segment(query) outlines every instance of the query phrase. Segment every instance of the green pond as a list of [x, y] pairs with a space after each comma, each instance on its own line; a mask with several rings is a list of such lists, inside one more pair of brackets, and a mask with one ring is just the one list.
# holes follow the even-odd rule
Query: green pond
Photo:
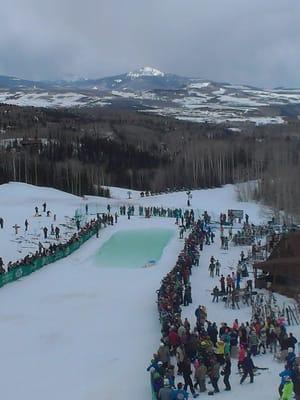
[[157, 263], [161, 257], [164, 249], [174, 234], [174, 230], [170, 229], [148, 229], [146, 230], [135, 230], [121, 231], [112, 235], [111, 238], [104, 243], [95, 256], [97, 264], [102, 267], [133, 268], [138, 268]]

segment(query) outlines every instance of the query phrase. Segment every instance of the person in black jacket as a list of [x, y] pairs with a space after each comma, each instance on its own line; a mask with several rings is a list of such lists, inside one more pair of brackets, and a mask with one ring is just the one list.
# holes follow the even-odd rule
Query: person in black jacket
[[250, 353], [247, 353], [247, 355], [242, 363], [243, 373], [242, 377], [240, 381], [240, 383], [241, 385], [249, 374], [250, 377], [250, 383], [253, 383], [254, 379], [254, 371], [255, 367]]
[[191, 367], [191, 362], [189, 358], [185, 358], [183, 362], [182, 363], [182, 373], [184, 381], [184, 390], [186, 391], [188, 386], [189, 386], [192, 394], [195, 395], [195, 392], [191, 377], [192, 372]]
[[295, 345], [297, 344], [297, 340], [293, 335], [292, 333], [289, 333], [289, 337], [286, 339], [287, 343], [287, 346], [293, 349], [294, 352], [295, 350]]
[[231, 386], [229, 380], [229, 379], [231, 372], [231, 361], [230, 356], [231, 355], [227, 354], [225, 356], [225, 364], [221, 374], [223, 375], [223, 381], [225, 385], [226, 388], [225, 389], [226, 391], [230, 391], [231, 390]]

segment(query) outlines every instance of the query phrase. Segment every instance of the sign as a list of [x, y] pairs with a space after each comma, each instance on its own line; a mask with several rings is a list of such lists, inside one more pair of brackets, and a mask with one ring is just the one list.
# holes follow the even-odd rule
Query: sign
[[18, 268], [15, 272], [15, 275], [16, 279], [20, 279], [18, 278], [22, 277], [23, 273], [22, 268]]
[[240, 219], [242, 220], [244, 216], [244, 211], [242, 210], [236, 210], [228, 209], [228, 217], [229, 221], [231, 219]]

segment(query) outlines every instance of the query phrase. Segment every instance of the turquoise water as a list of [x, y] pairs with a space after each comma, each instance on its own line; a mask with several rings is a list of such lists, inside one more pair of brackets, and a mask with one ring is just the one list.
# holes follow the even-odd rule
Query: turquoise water
[[136, 268], [143, 267], [150, 263], [154, 263], [158, 262], [162, 255], [164, 249], [174, 234], [174, 231], [170, 229], [148, 229], [146, 230], [137, 230], [121, 231], [116, 233], [107, 241], [103, 245], [96, 254], [96, 261], [98, 265], [103, 267], [132, 268]]

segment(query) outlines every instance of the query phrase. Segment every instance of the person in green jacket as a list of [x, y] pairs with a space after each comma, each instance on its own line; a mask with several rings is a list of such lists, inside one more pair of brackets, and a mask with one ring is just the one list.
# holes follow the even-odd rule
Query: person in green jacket
[[283, 388], [282, 397], [281, 395], [281, 400], [292, 400], [294, 391], [294, 385], [290, 377], [288, 376], [287, 375], [286, 380]]

